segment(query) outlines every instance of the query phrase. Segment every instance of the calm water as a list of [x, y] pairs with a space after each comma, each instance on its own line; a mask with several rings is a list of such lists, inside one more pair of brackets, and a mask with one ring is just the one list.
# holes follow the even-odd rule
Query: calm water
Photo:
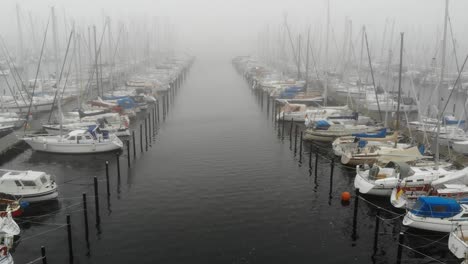
[[[353, 190], [353, 173], [336, 166], [330, 194], [330, 166], [321, 158], [317, 179], [308, 170], [308, 156], [304, 156], [302, 165], [291, 149], [288, 136], [283, 140], [279, 139], [277, 129], [244, 81], [227, 60], [210, 61], [199, 58], [171, 107], [168, 119], [161, 126], [149, 151], [141, 154], [137, 144], [138, 158], [132, 161], [132, 168], [127, 170], [125, 155], [121, 157], [121, 185], [117, 184], [114, 154], [83, 156], [53, 155], [28, 151], [3, 164], [4, 168], [45, 170], [55, 175], [60, 187], [60, 199], [58, 203], [46, 205], [20, 220], [22, 227], [21, 241], [13, 254], [16, 263], [26, 263], [40, 256], [40, 245], [46, 246], [50, 263], [67, 263], [68, 257], [66, 229], [59, 226], [65, 223], [65, 214], [71, 214], [75, 263], [394, 263], [396, 259], [396, 234], [400, 228], [398, 219], [381, 224], [379, 243], [375, 255], [373, 249], [375, 207], [360, 201], [357, 222], [357, 237], [353, 237], [353, 204], [344, 207], [340, 202], [340, 192]], [[100, 231], [95, 226], [94, 200], [89, 196], [90, 243], [88, 251], [84, 237], [81, 192], [93, 196], [92, 183], [93, 175], [99, 178], [101, 222]], [[446, 239], [419, 250], [447, 262], [458, 263], [447, 250]], [[415, 248], [432, 242], [433, 233], [421, 238], [419, 234], [404, 241]], [[110, 160], [111, 184], [111, 198], [106, 200], [104, 160]], [[404, 250], [404, 258], [410, 263], [427, 263], [428, 259]], [[387, 200], [373, 201], [387, 207]], [[395, 218], [394, 214], [382, 214], [386, 218]]]

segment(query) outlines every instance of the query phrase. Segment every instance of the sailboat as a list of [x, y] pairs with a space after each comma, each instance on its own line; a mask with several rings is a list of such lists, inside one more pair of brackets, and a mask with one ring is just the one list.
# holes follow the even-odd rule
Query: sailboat
[[402, 222], [403, 225], [409, 227], [432, 231], [443, 232], [449, 233], [455, 230], [459, 225], [463, 228], [468, 226], [468, 205], [460, 203], [453, 199], [438, 197], [429, 197], [423, 196], [418, 198], [417, 202], [411, 210], [407, 212]]
[[22, 138], [33, 150], [52, 153], [83, 154], [97, 153], [104, 152], [115, 151], [121, 149], [123, 145], [122, 141], [114, 134], [110, 134], [107, 132], [103, 131], [96, 125], [89, 126], [87, 130], [74, 130], [65, 135], [62, 135], [62, 131], [63, 121], [61, 107], [60, 96], [59, 99], [58, 104], [60, 123], [60, 135], [55, 136], [51, 135], [34, 135]]
[[5, 212], [0, 215], [0, 264], [14, 264], [13, 258], [10, 253], [10, 251], [13, 247], [14, 243], [14, 236], [20, 235], [20, 229], [16, 222], [13, 220], [11, 212]]

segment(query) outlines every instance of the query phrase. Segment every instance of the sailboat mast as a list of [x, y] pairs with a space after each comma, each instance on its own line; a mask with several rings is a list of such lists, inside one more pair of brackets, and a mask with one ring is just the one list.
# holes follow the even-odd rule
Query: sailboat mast
[[330, 23], [330, 0], [327, 0], [327, 17], [326, 36], [325, 55], [325, 64], [324, 68], [325, 72], [325, 83], [323, 95], [324, 101], [324, 106], [327, 106], [328, 94], [328, 54], [329, 39]]
[[[55, 71], [55, 79], [59, 78], [58, 77], [59, 71], [59, 67], [58, 48], [57, 29], [57, 23], [56, 18], [55, 11], [54, 7], [51, 7], [52, 24], [53, 36], [54, 55]], [[58, 90], [58, 85], [57, 88]]]
[[435, 154], [435, 159], [436, 169], [438, 169], [440, 156], [439, 143], [440, 126], [442, 114], [441, 111], [441, 87], [443, 83], [444, 77], [445, 68], [446, 44], [447, 31], [448, 19], [448, 12], [449, 0], [446, 0], [445, 10], [444, 31], [444, 36], [442, 46], [442, 55], [441, 66], [440, 79], [437, 89], [438, 87], [438, 108], [439, 112], [438, 115], [437, 132], [435, 142], [436, 153]]
[[[401, 93], [402, 75], [403, 55], [403, 48], [404, 38], [404, 34], [402, 31], [401, 36], [400, 56], [399, 74], [399, 78], [398, 95], [397, 107], [396, 120], [396, 124], [395, 131], [398, 131], [400, 126], [400, 107]], [[397, 146], [397, 140], [396, 138], [394, 147], [396, 148]]]
[[20, 16], [20, 8], [18, 4], [16, 5], [17, 17], [18, 37], [18, 59], [17, 63], [19, 64], [16, 66], [22, 68], [23, 78], [26, 77], [27, 79], [27, 76], [24, 76], [24, 69], [26, 68], [24, 64], [24, 49], [23, 38], [23, 34]]
[[308, 84], [309, 62], [309, 55], [310, 37], [310, 25], [308, 28], [307, 36], [306, 53], [306, 57], [305, 74], [305, 85], [306, 91], [307, 93], [309, 82]]
[[297, 53], [298, 51], [297, 58], [297, 79], [300, 80], [302, 76], [301, 75], [301, 67], [300, 69], [301, 61], [301, 36], [299, 33], [298, 40], [298, 48]]

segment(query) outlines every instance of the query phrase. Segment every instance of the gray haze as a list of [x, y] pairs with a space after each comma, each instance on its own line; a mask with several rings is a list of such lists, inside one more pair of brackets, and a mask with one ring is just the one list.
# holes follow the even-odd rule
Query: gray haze
[[[95, 23], [101, 25], [105, 15], [115, 20], [130, 21], [134, 20], [149, 21], [156, 19], [172, 26], [176, 30], [177, 48], [184, 50], [191, 50], [196, 54], [225, 53], [234, 55], [255, 53], [258, 47], [257, 42], [258, 33], [269, 26], [271, 32], [278, 31], [283, 22], [283, 15], [287, 14], [289, 23], [293, 31], [305, 34], [306, 27], [310, 24], [313, 38], [318, 39], [318, 32], [324, 32], [326, 9], [326, 0], [290, 1], [246, 0], [227, 1], [215, 0], [164, 0], [160, 1], [146, 0], [65, 0], [60, 1], [44, 0], [21, 0], [17, 1], [3, 0], [0, 12], [0, 34], [6, 38], [9, 45], [14, 45], [16, 28], [15, 7], [18, 3], [25, 14], [30, 13], [38, 23], [44, 25], [51, 6], [55, 6], [60, 20], [75, 21], [80, 25], [85, 26]], [[331, 21], [335, 38], [338, 44], [343, 33], [344, 23], [346, 16], [353, 21], [353, 27], [356, 35], [362, 25], [366, 25], [372, 46], [383, 45], [375, 42], [381, 41], [386, 19], [395, 19], [395, 32], [405, 31], [408, 42], [424, 40], [435, 49], [436, 40], [440, 38], [443, 21], [444, 0], [331, 0]], [[460, 0], [451, 0], [450, 14], [459, 46], [459, 54], [466, 54], [467, 41], [463, 30], [468, 24], [468, 18], [465, 13], [468, 8], [468, 1]], [[29, 25], [25, 25], [24, 32], [31, 32]], [[38, 33], [43, 32], [42, 27]]]

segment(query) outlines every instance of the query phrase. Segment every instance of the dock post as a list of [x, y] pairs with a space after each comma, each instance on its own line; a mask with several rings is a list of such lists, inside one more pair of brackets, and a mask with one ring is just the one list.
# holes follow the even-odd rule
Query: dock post
[[334, 170], [335, 163], [334, 158], [331, 160], [330, 167], [330, 187], [329, 196], [332, 197], [331, 195], [332, 193], [333, 182]]
[[121, 175], [120, 172], [120, 162], [119, 155], [120, 154], [116, 153], [116, 158], [117, 174], [118, 177], [117, 177], [119, 184], [120, 182]]
[[41, 246], [41, 252], [42, 262], [43, 264], [47, 264], [46, 251], [44, 246]]
[[132, 134], [133, 151], [134, 159], [136, 159], [136, 149], [135, 136], [135, 132], [133, 129]]
[[140, 126], [140, 146], [142, 154], [143, 152], [143, 138], [142, 133], [143, 135], [143, 127], [141, 123]]
[[292, 143], [292, 134], [294, 122], [294, 120], [292, 117], [291, 122], [290, 131], [289, 132], [290, 140]]
[[284, 139], [284, 135], [285, 123], [284, 117], [284, 113], [283, 111], [282, 122], [282, 132], [281, 136], [282, 134], [282, 139]]
[[147, 119], [146, 117], [144, 122], [145, 136], [145, 150], [148, 151], [148, 134], [147, 130], [148, 131]]
[[312, 169], [312, 143], [310, 143], [309, 148], [309, 168]]
[[315, 169], [315, 177], [317, 177], [318, 173], [318, 159], [319, 161], [318, 149], [316, 149], [315, 156], [315, 166], [314, 171]]
[[155, 123], [156, 123], [155, 119], [156, 119], [155, 113], [155, 109], [156, 108], [152, 107], [152, 115], [153, 119], [152, 117], [153, 125], [153, 131], [155, 131], [155, 126], [156, 128]]
[[267, 101], [267, 108], [266, 106], [267, 113], [267, 117], [269, 117], [270, 105], [270, 98], [268, 94], [267, 95], [267, 99], [266, 97]]
[[107, 191], [107, 195], [110, 196], [110, 188], [109, 173], [109, 162], [107, 161], [105, 162], [106, 178], [106, 183]]
[[376, 210], [375, 223], [374, 240], [374, 254], [375, 254], [377, 250], [378, 238], [379, 229], [380, 221], [380, 208], [377, 208]]
[[354, 214], [353, 212], [353, 226], [352, 237], [353, 241], [357, 239], [357, 215], [358, 211], [359, 197], [359, 188], [356, 188], [355, 193]]
[[96, 225], [99, 225], [100, 223], [99, 205], [99, 201], [98, 184], [97, 178], [95, 175], [94, 180], [94, 189], [95, 201], [96, 219]]
[[151, 140], [152, 142], [151, 137], [151, 115], [149, 112], [147, 117], [148, 121], [148, 135], [149, 141], [148, 139], [149, 145], [150, 147], [151, 145]]
[[87, 198], [85, 193], [82, 194], [83, 204], [83, 212], [84, 220], [85, 230], [85, 234], [86, 242], [89, 242], [89, 226], [88, 221], [87, 204]]
[[160, 119], [159, 115], [160, 117], [160, 111], [159, 113], [160, 108], [159, 103], [159, 98], [156, 103], [157, 115], [157, 122], [159, 123]]
[[298, 125], [295, 125], [295, 134], [294, 149], [294, 153], [298, 152], [297, 151], [297, 140], [298, 132], [297, 134], [298, 130]]
[[300, 160], [302, 161], [303, 143], [303, 131], [301, 131], [300, 136], [299, 151], [300, 156]]
[[397, 258], [396, 264], [397, 262], [397, 264], [401, 264], [402, 251], [402, 247], [404, 238], [404, 233], [402, 232], [399, 233], [398, 241]]
[[73, 252], [72, 237], [71, 226], [71, 222], [70, 215], [68, 215], [66, 216], [67, 230], [68, 243], [69, 253], [69, 257], [71, 261], [73, 258]]
[[127, 160], [129, 169], [131, 167], [130, 158], [131, 158], [130, 153], [130, 140], [127, 140]]

